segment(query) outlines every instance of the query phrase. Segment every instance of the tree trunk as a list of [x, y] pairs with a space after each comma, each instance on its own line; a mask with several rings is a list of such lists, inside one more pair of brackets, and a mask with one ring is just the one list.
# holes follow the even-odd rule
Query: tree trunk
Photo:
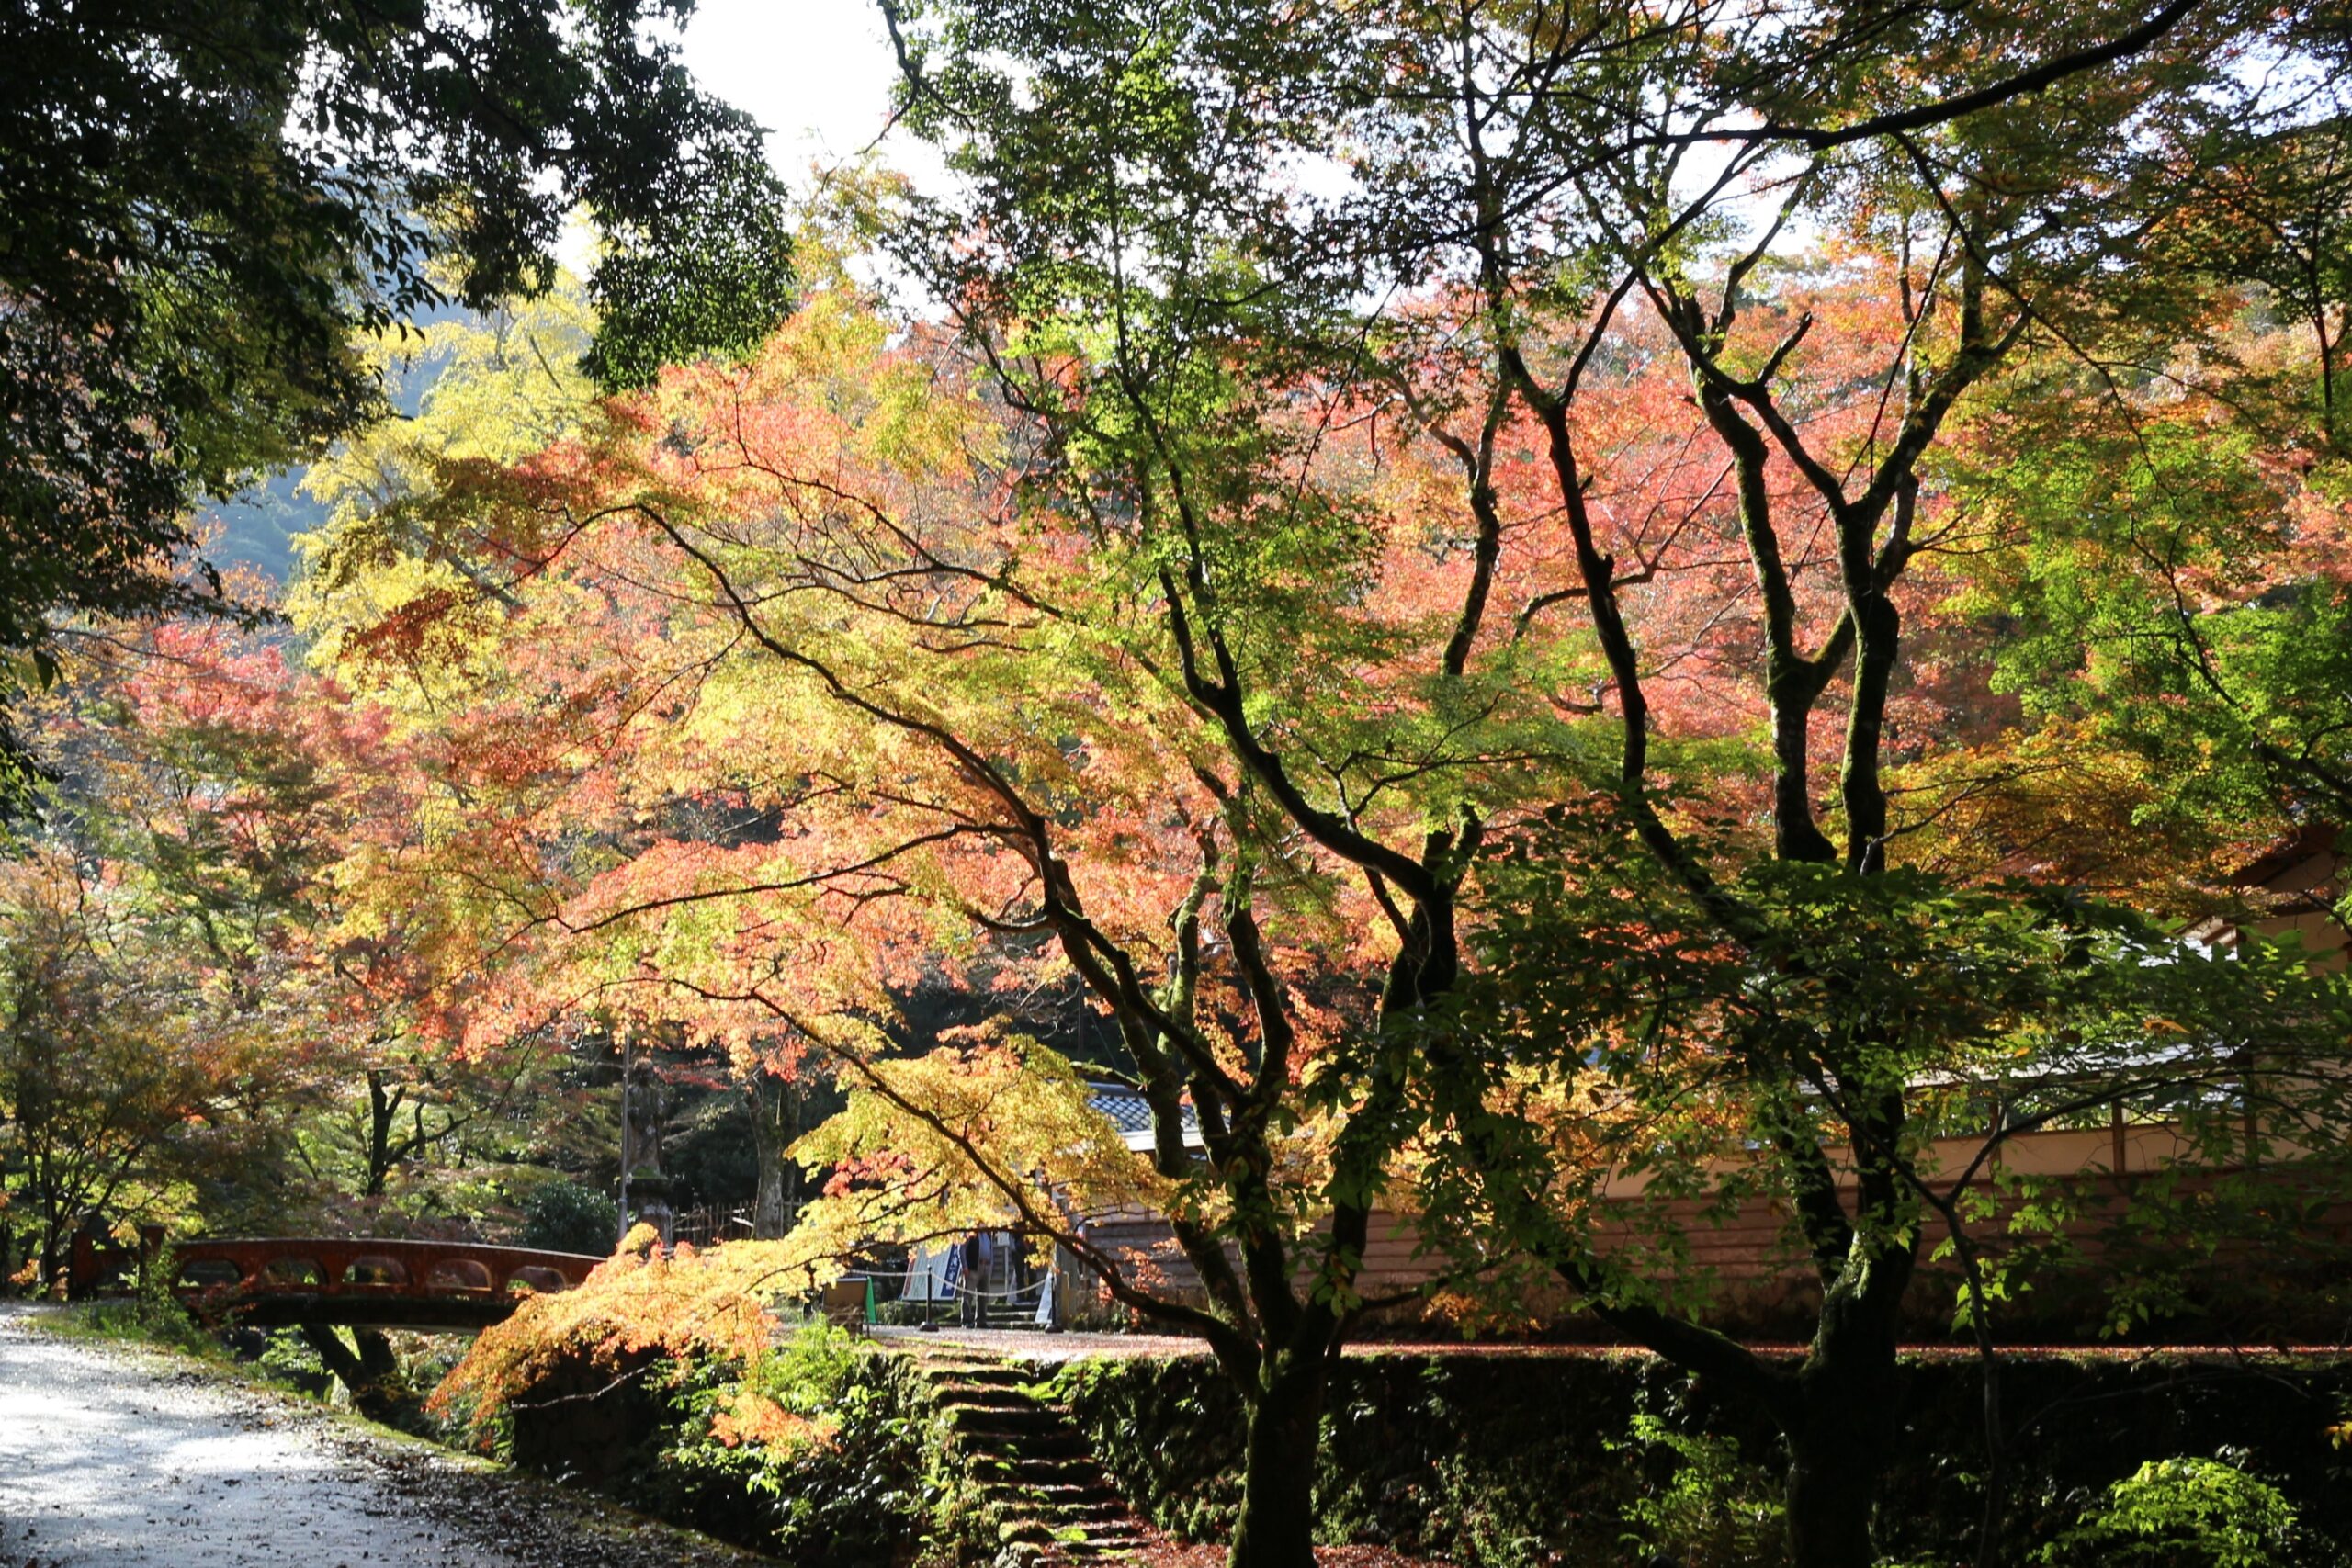
[[1321, 1356], [1309, 1356], [1303, 1371], [1288, 1353], [1268, 1352], [1274, 1374], [1262, 1380], [1250, 1407], [1246, 1448], [1242, 1504], [1228, 1555], [1228, 1568], [1314, 1568], [1312, 1493], [1325, 1388]]
[[385, 1194], [394, 1160], [390, 1152], [392, 1122], [404, 1091], [394, 1088], [388, 1091], [384, 1073], [372, 1067], [365, 1073], [369, 1098], [369, 1111], [367, 1169], [362, 1197], [370, 1200], [380, 1199]]
[[787, 1162], [784, 1151], [797, 1132], [797, 1087], [757, 1069], [747, 1087], [753, 1125], [753, 1145], [757, 1180], [753, 1226], [755, 1239], [771, 1240], [784, 1236], [793, 1218], [787, 1190]]
[[370, 1420], [405, 1430], [421, 1430], [422, 1404], [404, 1378], [387, 1337], [379, 1331], [362, 1328], [352, 1331], [357, 1348], [356, 1353], [332, 1326], [303, 1323], [298, 1331], [350, 1393], [355, 1409]]
[[1792, 1459], [1787, 1480], [1788, 1527], [1793, 1568], [1870, 1568], [1875, 1560], [1871, 1539], [1871, 1515], [1880, 1465], [1880, 1451], [1863, 1448], [1843, 1436], [1824, 1436], [1808, 1422], [1804, 1438], [1791, 1438]]
[[1799, 1394], [1783, 1429], [1792, 1453], [1785, 1491], [1792, 1568], [1872, 1568], [1871, 1517], [1879, 1483], [1898, 1438], [1896, 1347], [1890, 1325], [1832, 1322], [1826, 1325], [1800, 1380]]

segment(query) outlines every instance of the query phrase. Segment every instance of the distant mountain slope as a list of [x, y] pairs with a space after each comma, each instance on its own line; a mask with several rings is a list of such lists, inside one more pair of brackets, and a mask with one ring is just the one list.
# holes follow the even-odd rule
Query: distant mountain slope
[[[290, 581], [295, 570], [294, 536], [317, 528], [326, 520], [327, 507], [300, 490], [308, 467], [286, 469], [227, 500], [211, 502], [199, 509], [199, 515], [221, 525], [221, 539], [209, 557], [217, 567], [246, 566], [266, 572], [282, 584]], [[387, 394], [398, 418], [415, 414], [441, 370], [439, 359], [421, 356], [396, 364], [387, 379]], [[446, 321], [480, 319], [457, 306], [443, 306], [421, 316], [416, 324], [425, 327]]]
[[248, 566], [266, 571], [282, 584], [292, 580], [294, 566], [293, 536], [318, 527], [326, 518], [324, 504], [300, 492], [300, 484], [307, 468], [285, 471], [229, 502], [206, 509], [223, 529], [219, 544], [209, 554], [217, 567]]

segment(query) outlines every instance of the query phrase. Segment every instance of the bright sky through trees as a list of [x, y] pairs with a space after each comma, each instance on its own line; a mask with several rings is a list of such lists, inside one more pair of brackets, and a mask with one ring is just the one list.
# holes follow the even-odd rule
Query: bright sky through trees
[[[865, 0], [717, 0], [697, 8], [684, 35], [684, 59], [700, 82], [770, 130], [769, 157], [787, 180], [803, 186], [812, 163], [826, 167], [857, 156], [888, 129], [897, 68], [879, 8]], [[894, 165], [919, 175], [938, 168], [937, 154], [910, 136], [891, 134], [881, 150]]]

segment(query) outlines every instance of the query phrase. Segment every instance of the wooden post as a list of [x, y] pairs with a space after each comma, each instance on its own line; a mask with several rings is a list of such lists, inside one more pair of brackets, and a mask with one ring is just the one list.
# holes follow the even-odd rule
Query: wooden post
[[93, 1290], [99, 1271], [96, 1250], [90, 1226], [86, 1224], [75, 1229], [70, 1240], [66, 1293], [68, 1301], [78, 1301], [85, 1298]]
[[618, 1235], [616, 1239], [616, 1247], [626, 1238], [630, 1228], [630, 1179], [635, 1162], [633, 1091], [634, 1075], [633, 1036], [624, 1028], [622, 1034], [623, 1073], [621, 1083], [621, 1138], [618, 1204]]

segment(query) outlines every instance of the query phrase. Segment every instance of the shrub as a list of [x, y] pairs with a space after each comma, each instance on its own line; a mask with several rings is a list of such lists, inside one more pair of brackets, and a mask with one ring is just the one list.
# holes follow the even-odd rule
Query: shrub
[[912, 1369], [904, 1358], [875, 1353], [844, 1331], [812, 1323], [777, 1342], [778, 1319], [765, 1302], [807, 1288], [815, 1276], [793, 1242], [740, 1242], [705, 1252], [684, 1246], [664, 1256], [648, 1227], [638, 1226], [617, 1252], [574, 1289], [527, 1298], [507, 1320], [484, 1331], [432, 1396], [431, 1408], [519, 1463], [594, 1485], [637, 1507], [810, 1568], [892, 1568], [908, 1541], [962, 1540], [958, 1481], [931, 1438], [929, 1409], [912, 1393]]
[[531, 1193], [523, 1203], [524, 1221], [517, 1244], [544, 1250], [603, 1256], [613, 1251], [620, 1214], [616, 1201], [599, 1190], [570, 1180], [548, 1181]]
[[183, 1353], [216, 1359], [225, 1354], [220, 1337], [198, 1323], [170, 1289], [177, 1269], [176, 1260], [167, 1247], [142, 1271], [133, 1295], [88, 1301], [57, 1321], [57, 1326], [65, 1333], [138, 1341], [162, 1346]]
[[2301, 1531], [2294, 1508], [2275, 1486], [2222, 1460], [2178, 1457], [2147, 1461], [2109, 1488], [2102, 1503], [2035, 1554], [2040, 1562], [2060, 1564], [2143, 1564], [2165, 1568], [2265, 1568], [2294, 1561]]
[[293, 1387], [311, 1398], [324, 1398], [334, 1385], [334, 1377], [316, 1350], [297, 1329], [282, 1328], [267, 1333], [255, 1363], [265, 1375]]
[[[1761, 1413], [1642, 1355], [1484, 1356], [1439, 1354], [1350, 1357], [1333, 1370], [1315, 1501], [1318, 1539], [1351, 1538], [1482, 1568], [1634, 1562], [1652, 1550], [1702, 1562], [1709, 1532], [1764, 1542], [1743, 1562], [1778, 1560], [1776, 1435]], [[2253, 1367], [2189, 1358], [2021, 1354], [2004, 1367], [2004, 1402], [2018, 1416], [2007, 1438], [1999, 1561], [2019, 1563], [2082, 1523], [2085, 1507], [2148, 1459], [2186, 1452], [2238, 1454], [2300, 1513], [2300, 1540], [2310, 1562], [2352, 1562], [2352, 1487], [2343, 1483], [2352, 1439], [2352, 1361], [2306, 1357]], [[1238, 1493], [1240, 1403], [1205, 1359], [1080, 1362], [1046, 1373], [1136, 1509], [1164, 1529], [1204, 1540], [1228, 1529]], [[1971, 1551], [1984, 1506], [1981, 1373], [1967, 1360], [1933, 1357], [1905, 1362], [1900, 1416], [1908, 1435], [1879, 1492], [1881, 1545], [1898, 1561], [1946, 1564]], [[2092, 1538], [2081, 1537], [2083, 1563], [2147, 1563], [2173, 1559], [2091, 1554]], [[1660, 1434], [1637, 1445], [1609, 1439], [1630, 1430]], [[1647, 1543], [1637, 1552], [1623, 1539], [1629, 1529]], [[2211, 1562], [2183, 1551], [2183, 1568]]]
[[[1647, 1401], [1668, 1402], [1685, 1385], [1639, 1357], [1530, 1361], [1513, 1358], [1400, 1355], [1349, 1358], [1332, 1371], [1314, 1496], [1318, 1540], [1358, 1540], [1484, 1568], [1537, 1568], [1562, 1561], [1611, 1562], [1620, 1556], [1617, 1527], [1641, 1480], [1608, 1442]], [[1238, 1505], [1242, 1411], [1237, 1395], [1204, 1358], [1074, 1362], [1055, 1374], [1053, 1386], [1133, 1506], [1159, 1527], [1196, 1540], [1214, 1540], [1229, 1529]], [[1713, 1415], [1713, 1405], [1686, 1399], [1668, 1416], [1696, 1427]]]
[[888, 1568], [906, 1543], [925, 1536], [937, 1490], [927, 1485], [926, 1412], [914, 1395], [904, 1359], [871, 1352], [844, 1331], [819, 1324], [806, 1327], [743, 1364], [707, 1359], [682, 1373], [673, 1396], [670, 1438], [658, 1461], [673, 1496], [665, 1511], [807, 1568]]
[[1624, 1508], [1627, 1544], [1657, 1551], [1695, 1568], [1737, 1568], [1777, 1561], [1782, 1555], [1784, 1506], [1773, 1476], [1764, 1467], [1743, 1458], [1739, 1444], [1730, 1438], [1677, 1431], [1654, 1416], [1640, 1412], [1632, 1418], [1632, 1441], [1620, 1446], [1634, 1452], [1671, 1455], [1671, 1467], [1663, 1480], [1649, 1486]]

